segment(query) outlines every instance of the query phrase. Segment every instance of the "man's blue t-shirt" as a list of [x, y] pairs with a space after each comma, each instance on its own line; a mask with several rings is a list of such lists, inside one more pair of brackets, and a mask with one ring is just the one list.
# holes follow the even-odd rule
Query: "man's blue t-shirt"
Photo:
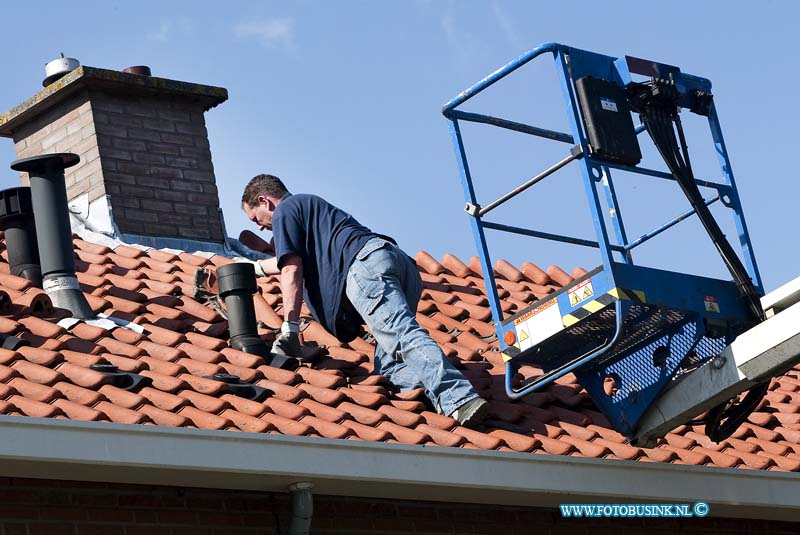
[[303, 274], [307, 305], [314, 316], [329, 332], [336, 335], [336, 317], [339, 309], [348, 270], [357, 253], [375, 234], [350, 215], [317, 196], [309, 194], [287, 194], [278, 205], [274, 213], [272, 224], [275, 250], [278, 266], [282, 267], [285, 256], [293, 254], [299, 256], [303, 264]]

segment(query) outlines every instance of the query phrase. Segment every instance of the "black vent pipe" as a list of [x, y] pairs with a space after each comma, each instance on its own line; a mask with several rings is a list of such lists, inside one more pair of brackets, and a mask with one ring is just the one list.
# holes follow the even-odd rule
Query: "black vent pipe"
[[29, 173], [32, 198], [35, 215], [35, 223], [43, 281], [43, 288], [51, 299], [55, 307], [69, 310], [75, 318], [84, 319], [96, 316], [81, 292], [75, 273], [75, 263], [64, 176], [64, 169], [76, 165], [80, 160], [78, 155], [70, 153], [57, 153], [37, 156], [18, 160], [11, 164], [12, 170]]
[[24, 278], [32, 282], [38, 288], [42, 288], [42, 277], [31, 196], [31, 191], [29, 187], [17, 187], [0, 191], [0, 227], [5, 233], [5, 237], [11, 274]]
[[217, 268], [216, 272], [220, 298], [224, 300], [227, 311], [230, 336], [230, 346], [235, 349], [262, 357], [268, 365], [279, 368], [293, 370], [299, 366], [297, 359], [271, 353], [262, 339], [258, 336], [254, 305], [252, 296], [257, 290], [254, 265], [242, 262], [224, 265]]

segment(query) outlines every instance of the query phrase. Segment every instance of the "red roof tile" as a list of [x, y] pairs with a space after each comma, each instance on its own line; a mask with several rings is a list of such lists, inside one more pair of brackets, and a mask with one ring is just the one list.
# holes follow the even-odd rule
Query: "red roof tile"
[[108, 421], [107, 417], [104, 413], [81, 404], [64, 399], [57, 399], [52, 402], [52, 405], [60, 409], [69, 419], [85, 421]]
[[307, 415], [300, 416], [297, 420], [291, 419], [280, 415], [267, 412], [260, 416], [261, 419], [275, 426], [278, 430], [280, 432], [287, 435], [300, 436], [306, 435], [313, 432], [313, 428], [309, 425], [298, 420], [300, 420], [307, 417]]
[[66, 415], [63, 410], [56, 406], [24, 397], [21, 395], [11, 395], [7, 401], [27, 416], [43, 418], [49, 418]]
[[220, 430], [230, 427], [234, 425], [229, 419], [209, 413], [191, 406], [185, 406], [178, 411], [178, 414], [187, 418], [197, 427], [205, 429]]
[[[800, 471], [800, 367], [773, 381], [767, 400], [733, 436], [720, 444], [712, 443], [699, 427], [682, 426], [667, 435], [655, 449], [634, 448], [613, 430], [570, 373], [542, 391], [513, 402], [504, 395], [504, 371], [476, 256], [465, 263], [449, 253], [439, 261], [422, 250], [416, 256], [426, 288], [416, 316], [452, 361], [490, 402], [490, 421], [478, 430], [464, 429], [454, 419], [433, 413], [421, 389], [402, 393], [388, 392], [386, 379], [370, 375], [375, 343], [360, 338], [343, 345], [306, 314], [302, 335], [306, 344], [315, 343], [324, 354], [313, 366], [305, 365], [295, 372], [267, 367], [260, 358], [227, 347], [227, 323], [217, 311], [193, 298], [194, 269], [201, 266], [212, 271], [230, 259], [118, 246], [114, 250], [76, 238], [77, 274], [92, 308], [141, 325], [144, 334], [119, 327], [110, 331], [80, 322], [67, 331], [55, 324], [65, 311], [54, 311], [48, 296], [25, 280], [8, 274], [7, 265], [0, 262], [0, 333], [20, 336], [33, 344], [14, 351], [0, 350], [0, 413], [29, 416], [184, 427], [479, 449], [771, 470]], [[581, 267], [568, 272], [554, 265], [544, 270], [528, 261], [518, 268], [501, 259], [494, 267], [503, 309], [512, 312], [587, 273]], [[282, 322], [279, 278], [273, 276], [258, 281], [262, 292], [253, 296], [257, 319], [265, 325], [259, 332], [270, 341]], [[97, 363], [112, 363], [122, 372], [139, 373], [153, 382], [134, 393], [112, 385], [110, 376], [88, 368]], [[223, 382], [207, 378], [221, 372], [240, 376], [240, 380], [270, 390], [264, 402], [243, 398]], [[542, 374], [536, 367], [525, 366], [519, 376], [527, 378]]]

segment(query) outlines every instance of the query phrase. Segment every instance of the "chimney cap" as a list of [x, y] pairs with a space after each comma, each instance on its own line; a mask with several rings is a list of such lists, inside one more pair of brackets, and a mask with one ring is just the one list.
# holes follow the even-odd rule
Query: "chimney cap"
[[63, 169], [71, 167], [80, 162], [80, 158], [77, 154], [71, 153], [56, 153], [41, 155], [25, 158], [14, 161], [10, 166], [12, 170], [24, 172], [32, 172], [41, 171], [56, 166]]
[[149, 66], [141, 65], [136, 66], [131, 66], [126, 68], [122, 70], [123, 73], [134, 74], [144, 76], [151, 76], [152, 74], [151, 70]]
[[45, 69], [46, 78], [42, 82], [43, 87], [46, 87], [65, 75], [70, 72], [76, 69], [80, 66], [80, 62], [74, 58], [65, 58], [62, 52], [60, 58], [51, 61], [46, 64]]

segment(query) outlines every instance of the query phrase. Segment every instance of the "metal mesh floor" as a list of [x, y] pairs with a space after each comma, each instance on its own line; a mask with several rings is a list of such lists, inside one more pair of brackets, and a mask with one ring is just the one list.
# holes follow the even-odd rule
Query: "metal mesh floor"
[[[615, 309], [613, 303], [541, 343], [533, 352], [519, 358], [525, 362], [538, 365], [547, 370], [555, 369], [592, 352], [608, 343], [614, 335], [615, 325]], [[627, 309], [620, 336], [611, 349], [591, 364], [597, 365], [610, 361], [639, 347], [644, 347], [668, 333], [675, 332], [687, 319], [686, 313], [645, 304], [632, 303], [622, 308]]]

